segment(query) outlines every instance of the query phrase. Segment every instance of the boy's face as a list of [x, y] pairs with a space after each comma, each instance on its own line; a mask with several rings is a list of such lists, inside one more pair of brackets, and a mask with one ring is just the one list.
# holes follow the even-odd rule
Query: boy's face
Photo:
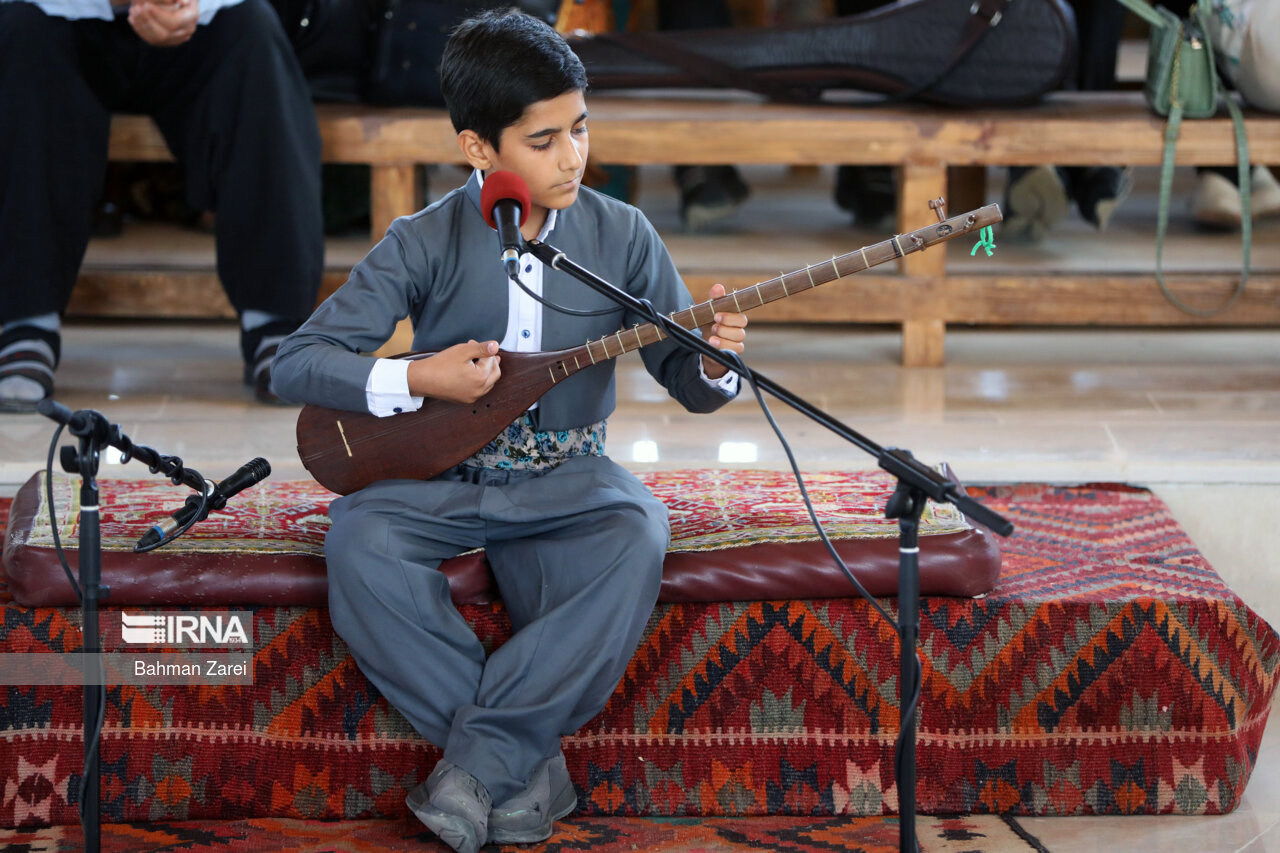
[[576, 201], [588, 154], [587, 112], [582, 91], [573, 90], [553, 98], [536, 102], [527, 107], [520, 120], [501, 131], [500, 151], [468, 130], [460, 133], [460, 144], [471, 165], [486, 172], [504, 170], [514, 172], [526, 181], [534, 209], [564, 209]]

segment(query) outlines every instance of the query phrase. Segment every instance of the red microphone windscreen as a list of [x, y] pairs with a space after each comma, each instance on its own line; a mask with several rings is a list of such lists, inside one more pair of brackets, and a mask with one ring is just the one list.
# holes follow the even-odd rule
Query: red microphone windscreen
[[529, 215], [531, 202], [529, 189], [526, 183], [519, 175], [509, 171], [496, 171], [485, 177], [482, 189], [481, 208], [484, 219], [492, 229], [497, 227], [493, 217], [493, 209], [496, 203], [505, 199], [514, 200], [520, 207], [520, 225], [524, 224]]

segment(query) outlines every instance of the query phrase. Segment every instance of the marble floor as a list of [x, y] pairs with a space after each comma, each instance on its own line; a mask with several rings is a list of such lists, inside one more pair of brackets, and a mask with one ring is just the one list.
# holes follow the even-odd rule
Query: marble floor
[[[906, 447], [925, 461], [948, 461], [963, 479], [974, 482], [1123, 480], [1153, 487], [1229, 585], [1273, 625], [1280, 625], [1280, 530], [1273, 520], [1280, 501], [1280, 333], [1272, 331], [954, 331], [948, 335], [948, 364], [931, 370], [898, 367], [898, 337], [893, 330], [857, 327], [811, 328], [760, 326], [751, 330], [749, 360], [754, 367], [880, 445]], [[219, 480], [255, 454], [268, 458], [277, 478], [306, 476], [293, 451], [296, 409], [260, 406], [240, 381], [236, 334], [228, 324], [71, 324], [66, 330], [57, 399], [70, 407], [98, 409], [137, 442], [180, 457], [206, 475]], [[610, 423], [610, 453], [636, 470], [698, 466], [784, 468], [784, 455], [753, 401], [744, 396], [714, 416], [687, 416], [648, 378], [634, 353], [620, 362], [620, 407]], [[1132, 850], [1280, 852], [1280, 723], [1272, 720], [1242, 806], [1229, 816], [1205, 817], [1027, 819], [1023, 824], [1052, 851]], [[10, 494], [44, 462], [54, 426], [40, 416], [0, 416], [0, 494]], [[874, 467], [871, 458], [775, 400], [773, 409], [802, 466], [809, 470]], [[103, 476], [149, 478], [146, 466], [108, 461]]]

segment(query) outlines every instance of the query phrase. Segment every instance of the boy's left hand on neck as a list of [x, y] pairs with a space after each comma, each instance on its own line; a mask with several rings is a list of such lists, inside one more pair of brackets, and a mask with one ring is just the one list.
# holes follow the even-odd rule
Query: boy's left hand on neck
[[[745, 314], [736, 312], [717, 311], [713, 323], [706, 332], [708, 342], [719, 349], [736, 352], [740, 355], [744, 352], [745, 342], [745, 329], [748, 321]], [[725, 376], [729, 369], [703, 355], [702, 362], [704, 374], [712, 380]], [[726, 295], [726, 288], [718, 283], [712, 286], [709, 292], [708, 300], [716, 300]]]

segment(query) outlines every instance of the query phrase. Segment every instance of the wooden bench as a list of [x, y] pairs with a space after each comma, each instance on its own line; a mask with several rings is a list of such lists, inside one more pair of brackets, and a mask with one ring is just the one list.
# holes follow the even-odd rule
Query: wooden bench
[[[868, 109], [846, 104], [809, 106], [778, 105], [731, 97], [592, 96], [590, 103], [593, 160], [628, 165], [708, 163], [813, 165], [836, 164], [893, 164], [899, 168], [899, 231], [920, 227], [930, 199], [945, 195], [947, 168], [970, 166], [1160, 164], [1165, 122], [1148, 110], [1138, 92], [1060, 93], [1031, 108], [973, 111], [943, 110], [913, 105]], [[1130, 273], [1003, 275], [947, 274], [945, 252], [931, 251], [904, 257], [896, 273], [889, 267], [759, 309], [760, 319], [782, 322], [900, 323], [903, 333], [902, 360], [905, 365], [942, 365], [947, 324], [1114, 325], [1157, 326], [1217, 325], [1280, 326], [1280, 274], [1268, 270], [1252, 275], [1246, 294], [1229, 310], [1207, 320], [1184, 314], [1166, 302], [1156, 286], [1154, 271]], [[418, 209], [414, 165], [461, 162], [452, 127], [443, 110], [323, 105], [317, 106], [326, 162], [370, 164], [372, 171], [372, 232], [379, 237], [393, 218]], [[1179, 165], [1227, 165], [1235, 162], [1233, 136], [1225, 113], [1218, 118], [1184, 122], [1176, 154]], [[165, 161], [171, 156], [149, 118], [119, 115], [112, 123], [110, 158], [116, 161]], [[166, 298], [151, 291], [146, 271], [83, 272], [81, 306]], [[1238, 276], [1222, 273], [1167, 275], [1182, 297], [1192, 304], [1215, 304], [1231, 293]], [[1280, 116], [1253, 112], [1245, 117], [1253, 162], [1280, 164]], [[777, 275], [777, 268], [749, 275], [686, 274], [690, 290], [697, 295], [718, 279], [734, 290]], [[334, 270], [325, 281], [326, 294], [346, 276]]]

